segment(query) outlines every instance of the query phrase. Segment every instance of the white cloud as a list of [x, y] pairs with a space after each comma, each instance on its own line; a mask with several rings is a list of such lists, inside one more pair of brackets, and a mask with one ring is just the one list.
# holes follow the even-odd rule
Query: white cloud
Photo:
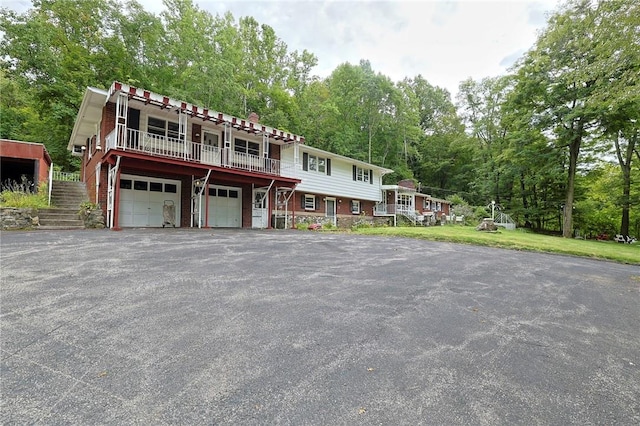
[[[395, 81], [421, 74], [431, 83], [448, 89], [454, 96], [460, 82], [469, 77], [476, 79], [502, 74], [536, 41], [536, 34], [546, 23], [546, 13], [556, 8], [560, 0], [494, 1], [464, 0], [440, 1], [352, 1], [334, 0], [312, 1], [242, 0], [215, 1], [211, 0], [193, 0], [199, 7], [214, 14], [223, 14], [229, 10], [237, 20], [242, 16], [252, 16], [260, 23], [270, 25], [291, 50], [309, 50], [320, 59], [314, 72], [324, 78], [340, 64], [346, 62], [356, 64], [362, 59], [370, 60], [374, 70], [388, 76]], [[159, 0], [139, 0], [148, 11], [158, 14], [165, 8]], [[29, 6], [25, 0], [6, 0], [5, 6], [22, 12]]]
[[374, 1], [329, 1], [307, 2], [272, 1], [237, 1], [221, 3], [208, 0], [196, 0], [200, 7], [213, 13], [222, 13], [228, 9], [237, 17], [250, 15], [260, 22], [270, 25], [291, 49], [301, 50], [306, 49], [317, 55], [320, 61], [314, 72], [324, 78], [342, 62], [358, 63], [360, 59], [369, 59], [375, 71], [383, 73], [395, 81], [421, 74], [431, 83], [448, 89], [454, 95], [461, 81], [469, 77], [476, 79], [502, 74], [535, 42], [536, 34], [546, 23], [545, 13], [554, 10], [559, 0], [517, 1], [408, 1], [396, 2]]

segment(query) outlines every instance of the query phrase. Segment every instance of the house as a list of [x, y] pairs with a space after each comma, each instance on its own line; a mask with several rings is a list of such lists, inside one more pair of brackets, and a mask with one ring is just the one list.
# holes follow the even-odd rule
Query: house
[[420, 192], [416, 188], [413, 180], [404, 180], [395, 185], [382, 185], [382, 197], [383, 201], [375, 205], [374, 212], [374, 216], [385, 216], [392, 217], [395, 226], [399, 217], [403, 217], [415, 224], [431, 224], [448, 220], [450, 216], [451, 205], [447, 200], [436, 198]]
[[287, 169], [283, 173], [297, 178], [301, 180], [296, 189], [296, 196], [291, 199], [291, 209], [295, 211], [293, 217], [296, 223], [327, 223], [340, 227], [350, 227], [356, 222], [364, 219], [371, 222], [382, 221], [374, 216], [374, 206], [382, 200], [382, 179], [385, 174], [392, 173], [392, 170], [301, 144], [296, 144], [282, 151], [282, 160], [295, 165], [293, 169]]
[[123, 227], [216, 227], [265, 228], [277, 225], [287, 227], [301, 221], [329, 222], [340, 225], [349, 217], [358, 217], [363, 213], [373, 219], [373, 206], [382, 200], [382, 176], [390, 170], [306, 146], [303, 137], [260, 124], [256, 113], [243, 119], [184, 102], [115, 81], [108, 90], [87, 88], [79, 110], [68, 146], [72, 153], [82, 158], [82, 172], [90, 199], [102, 207], [109, 227], [116, 229]]
[[52, 164], [52, 160], [43, 144], [4, 139], [0, 139], [0, 183], [5, 186], [10, 182], [14, 182], [21, 185], [27, 185], [34, 189], [38, 188], [39, 184], [48, 182], [50, 169]]

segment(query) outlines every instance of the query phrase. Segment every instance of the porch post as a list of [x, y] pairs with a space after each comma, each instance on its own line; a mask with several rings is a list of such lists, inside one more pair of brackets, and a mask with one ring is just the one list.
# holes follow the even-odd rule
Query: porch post
[[117, 158], [113, 192], [114, 196], [113, 200], [112, 219], [113, 225], [111, 230], [120, 230], [119, 225], [119, 199], [120, 193], [119, 189], [120, 175], [120, 164], [121, 158], [119, 155]]

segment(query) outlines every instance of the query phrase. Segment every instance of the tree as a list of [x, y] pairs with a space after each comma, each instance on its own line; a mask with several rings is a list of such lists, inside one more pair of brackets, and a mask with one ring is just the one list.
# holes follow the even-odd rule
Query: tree
[[585, 140], [589, 142], [593, 140], [590, 133], [596, 124], [597, 108], [592, 97], [596, 88], [615, 77], [607, 70], [603, 70], [594, 65], [598, 60], [598, 44], [604, 42], [607, 23], [612, 19], [617, 18], [605, 10], [604, 3], [591, 0], [571, 0], [564, 8], [550, 17], [547, 28], [539, 37], [533, 49], [526, 54], [518, 69], [518, 85], [515, 90], [519, 91], [533, 113], [532, 118], [539, 128], [555, 137], [555, 146], [567, 152], [567, 171], [566, 192], [563, 210], [563, 237], [571, 237], [573, 228], [572, 215], [574, 203], [575, 181], [579, 163], [579, 156]]

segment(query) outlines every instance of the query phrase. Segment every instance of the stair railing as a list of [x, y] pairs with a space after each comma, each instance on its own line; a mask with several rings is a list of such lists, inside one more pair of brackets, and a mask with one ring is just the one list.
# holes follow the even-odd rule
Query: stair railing
[[53, 178], [53, 174], [54, 166], [52, 162], [49, 169], [48, 192], [48, 204], [50, 207], [51, 203], [52, 187]]

